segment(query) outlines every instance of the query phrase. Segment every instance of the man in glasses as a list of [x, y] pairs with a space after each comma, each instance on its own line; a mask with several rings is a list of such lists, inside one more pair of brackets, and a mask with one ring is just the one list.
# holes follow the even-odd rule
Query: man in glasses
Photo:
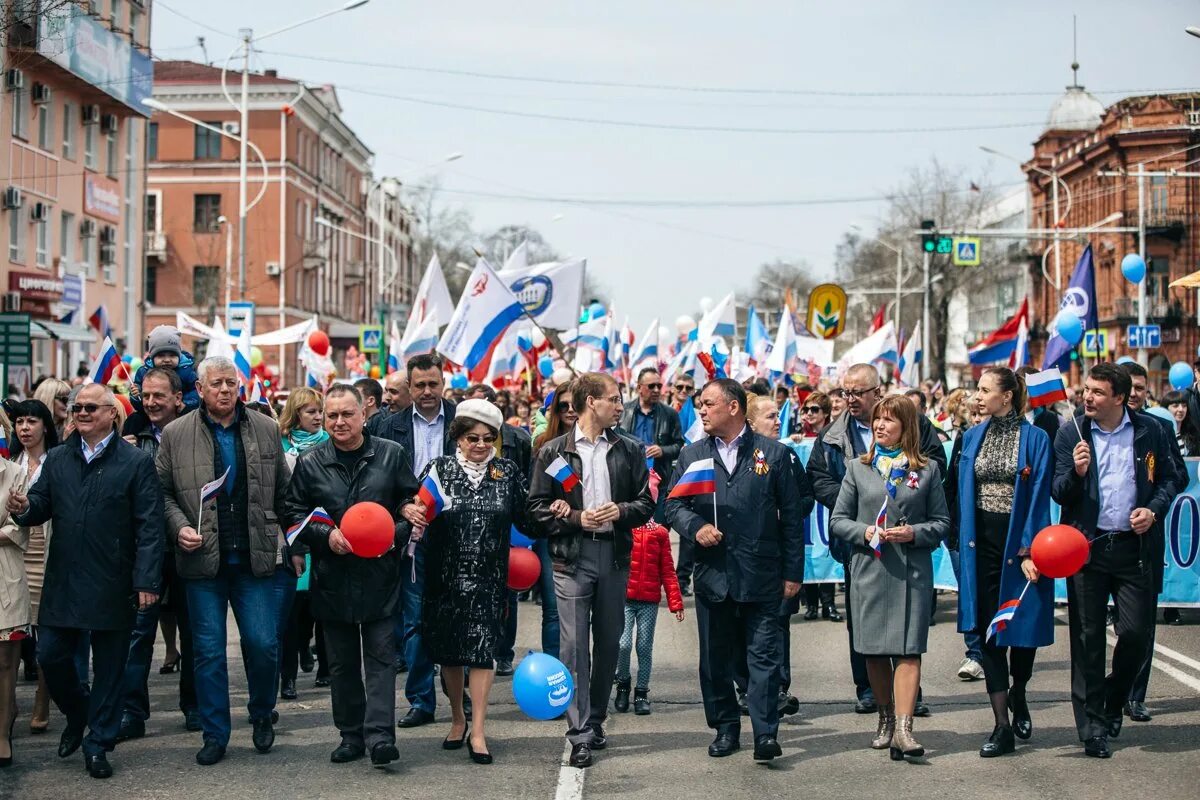
[[[875, 366], [868, 364], [857, 364], [848, 368], [841, 380], [841, 390], [848, 408], [818, 435], [809, 457], [808, 472], [817, 501], [831, 512], [835, 507], [848, 460], [864, 455], [869, 449], [873, 438], [870, 427], [874, 410], [881, 397], [879, 374]], [[830, 543], [830, 551], [845, 567], [846, 598], [845, 615], [850, 642], [850, 663], [857, 696], [854, 711], [865, 715], [877, 711], [877, 703], [869, 683], [865, 660], [854, 648], [852, 635], [853, 617], [849, 597], [850, 572], [848, 566], [850, 556], [849, 547], [834, 538]], [[938, 463], [941, 475], [945, 476], [947, 463], [945, 451], [931, 423], [923, 416], [919, 416], [920, 446], [923, 454]], [[916, 716], [928, 716], [928, 707], [918, 698]]]
[[[93, 778], [109, 778], [113, 771], [105, 756], [116, 744], [121, 718], [121, 687], [135, 615], [157, 603], [161, 590], [164, 531], [163, 495], [155, 473], [153, 459], [119, 437], [116, 428], [115, 396], [105, 385], [91, 384], [82, 388], [72, 406], [76, 430], [61, 446], [48, 451], [39, 477], [26, 495], [14, 490], [6, 505], [18, 525], [31, 526], [52, 522], [54, 533], [48, 544], [39, 616], [38, 660], [51, 697], [67, 719], [58, 749], [59, 757], [68, 757], [83, 745], [86, 769]], [[90, 691], [81, 684], [75, 661], [76, 646], [83, 635], [90, 635], [93, 675]]]
[[[640, 371], [637, 380], [637, 398], [626, 403], [621, 413], [620, 426], [623, 432], [639, 440], [645, 445], [647, 464], [657, 472], [662, 481], [669, 481], [677, 457], [684, 444], [680, 420], [677, 411], [661, 403], [663, 382], [656, 367], [646, 367]], [[665, 493], [660, 493], [654, 519], [661, 521]]]

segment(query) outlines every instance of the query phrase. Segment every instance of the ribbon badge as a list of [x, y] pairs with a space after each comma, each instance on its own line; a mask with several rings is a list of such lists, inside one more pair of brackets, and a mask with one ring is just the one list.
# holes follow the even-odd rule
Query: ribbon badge
[[752, 468], [756, 475], [763, 476], [769, 473], [770, 468], [765, 459], [765, 455], [761, 449], [755, 449], [753, 455], [754, 463]]
[[493, 462], [490, 467], [489, 473], [492, 480], [502, 480], [504, 477], [504, 472], [501, 466]]
[[905, 485], [910, 489], [915, 490], [919, 488], [919, 479], [918, 472], [914, 471], [909, 471]]
[[1146, 456], [1145, 461], [1149, 483], [1154, 483], [1155, 477], [1155, 473], [1156, 459], [1153, 451], [1149, 451]]

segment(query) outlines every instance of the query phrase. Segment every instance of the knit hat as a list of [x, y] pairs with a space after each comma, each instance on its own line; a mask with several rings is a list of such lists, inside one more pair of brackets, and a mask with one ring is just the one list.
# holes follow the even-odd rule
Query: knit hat
[[153, 329], [148, 336], [148, 356], [151, 360], [157, 355], [164, 353], [182, 354], [181, 337], [179, 330], [173, 326], [161, 325]]
[[470, 399], [460, 403], [456, 406], [455, 417], [469, 419], [482, 423], [499, 432], [502, 428], [503, 418], [500, 409], [489, 401], [481, 399]]

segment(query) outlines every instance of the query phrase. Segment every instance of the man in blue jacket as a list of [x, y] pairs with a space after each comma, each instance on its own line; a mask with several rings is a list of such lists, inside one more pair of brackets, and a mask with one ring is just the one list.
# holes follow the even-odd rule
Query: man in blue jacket
[[699, 411], [707, 437], [683, 449], [676, 464], [672, 481], [673, 488], [693, 464], [710, 459], [716, 494], [669, 496], [664, 509], [671, 528], [696, 545], [695, 589], [700, 646], [700, 682], [708, 726], [718, 732], [708, 751], [711, 757], [729, 756], [740, 748], [740, 715], [734, 684], [734, 658], [746, 659], [748, 675], [747, 699], [755, 738], [754, 760], [767, 761], [783, 754], [777, 740], [779, 673], [783, 650], [777, 618], [781, 599], [795, 597], [804, 578], [803, 501], [797, 485], [793, 452], [781, 443], [754, 433], [746, 423], [746, 392], [738, 382], [723, 378], [707, 384], [701, 394]]

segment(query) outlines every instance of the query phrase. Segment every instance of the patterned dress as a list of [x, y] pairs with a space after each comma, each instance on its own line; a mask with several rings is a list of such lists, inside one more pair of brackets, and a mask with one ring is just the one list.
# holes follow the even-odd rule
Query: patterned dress
[[425, 550], [425, 582], [422, 627], [423, 642], [433, 662], [447, 666], [493, 667], [493, 656], [503, 631], [511, 527], [523, 525], [527, 490], [524, 477], [514, 463], [504, 459], [493, 459], [478, 489], [472, 488], [465, 472], [453, 455], [434, 459], [421, 477], [422, 481], [432, 468], [437, 470], [447, 507], [437, 516], [426, 531], [421, 545]]

